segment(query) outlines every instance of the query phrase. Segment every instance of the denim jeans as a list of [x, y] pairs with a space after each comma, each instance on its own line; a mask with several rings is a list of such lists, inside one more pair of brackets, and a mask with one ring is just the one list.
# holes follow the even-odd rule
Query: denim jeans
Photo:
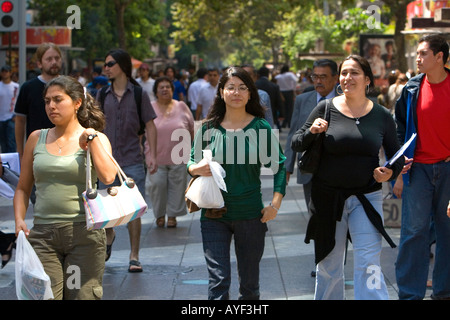
[[231, 281], [231, 271], [230, 248], [232, 238], [234, 235], [235, 250], [237, 262], [237, 267], [239, 279], [239, 300], [255, 300], [259, 299], [259, 265], [263, 254], [264, 248], [265, 234], [268, 226], [259, 219], [232, 221], [219, 221], [211, 219], [201, 221], [201, 228], [203, 244], [203, 248], [209, 276], [208, 297], [209, 300], [228, 300]]
[[434, 223], [436, 242], [435, 262], [432, 279], [433, 291], [433, 298], [450, 298], [450, 220], [446, 213], [450, 197], [450, 162], [440, 162], [433, 164], [427, 164], [413, 163], [410, 172], [410, 183], [404, 186], [402, 208], [402, 219], [400, 243], [396, 266], [396, 275], [400, 299], [408, 299], [415, 300], [424, 298], [426, 290], [426, 283], [428, 278], [430, 254], [430, 222], [432, 218]]
[[[123, 171], [127, 177], [132, 178], [135, 182], [140, 192], [144, 198], [145, 200], [145, 185], [146, 175], [145, 168], [144, 164], [137, 164], [135, 165], [128, 166], [124, 167], [121, 167]], [[104, 189], [111, 186], [116, 186], [120, 185], [120, 181], [118, 176], [117, 175], [115, 180], [112, 184], [107, 186], [103, 184], [103, 183], [99, 181], [99, 189]]]
[[[382, 246], [382, 236], [369, 220], [360, 202], [356, 196], [351, 196], [346, 200], [341, 221], [336, 222], [335, 246], [331, 252], [323, 260], [319, 262], [316, 268], [316, 277], [315, 300], [345, 300], [344, 262], [347, 234], [349, 232], [352, 240], [354, 263], [354, 296], [356, 300], [388, 300], [389, 298], [383, 274], [380, 265], [380, 258]], [[382, 213], [382, 195], [381, 190], [366, 194], [366, 197], [380, 214]]]

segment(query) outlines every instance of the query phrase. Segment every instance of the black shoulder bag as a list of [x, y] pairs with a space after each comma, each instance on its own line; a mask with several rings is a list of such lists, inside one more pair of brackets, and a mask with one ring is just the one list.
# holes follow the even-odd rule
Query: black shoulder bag
[[[303, 153], [298, 162], [298, 166], [299, 170], [303, 173], [312, 173], [312, 174], [316, 173], [319, 166], [320, 159], [322, 151], [323, 141], [326, 132], [322, 132], [317, 136], [309, 148]], [[329, 106], [330, 102], [327, 98], [324, 114], [324, 118], [328, 123], [329, 126], [330, 118], [330, 108]]]

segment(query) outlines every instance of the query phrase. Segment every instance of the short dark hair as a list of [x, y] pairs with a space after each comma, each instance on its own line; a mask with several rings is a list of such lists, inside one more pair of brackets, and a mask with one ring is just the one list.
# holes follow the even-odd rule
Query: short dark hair
[[422, 37], [419, 41], [419, 43], [426, 42], [429, 44], [429, 48], [432, 50], [434, 55], [435, 55], [440, 52], [443, 52], [443, 64], [445, 65], [447, 62], [449, 55], [449, 45], [446, 39], [442, 36], [437, 34], [432, 34], [434, 35], [429, 35]]
[[369, 87], [373, 87], [375, 86], [374, 81], [374, 77], [369, 63], [364, 57], [357, 55], [351, 55], [349, 56], [343, 60], [339, 67], [339, 74], [341, 73], [341, 69], [344, 62], [350, 60], [356, 61], [359, 65], [363, 71], [365, 76], [369, 77], [370, 81], [370, 83]]
[[163, 77], [158, 77], [155, 81], [153, 88], [153, 92], [155, 95], [156, 98], [157, 96], [157, 91], [159, 83], [164, 82], [169, 82], [172, 89], [172, 93], [175, 90], [173, 82], [171, 81], [169, 77], [165, 76], [161, 76]]
[[313, 64], [313, 68], [318, 67], [329, 67], [331, 70], [333, 76], [338, 74], [338, 69], [337, 64], [335, 61], [328, 59], [318, 59], [320, 60], [316, 60]]
[[268, 77], [270, 72], [270, 71], [266, 66], [265, 68], [264, 66], [260, 68], [257, 72], [257, 74], [261, 77]]
[[206, 68], [199, 68], [197, 72], [197, 77], [198, 79], [202, 79], [207, 75], [208, 71]]
[[280, 72], [280, 73], [284, 73], [289, 71], [289, 65], [285, 64], [284, 64], [281, 69]]

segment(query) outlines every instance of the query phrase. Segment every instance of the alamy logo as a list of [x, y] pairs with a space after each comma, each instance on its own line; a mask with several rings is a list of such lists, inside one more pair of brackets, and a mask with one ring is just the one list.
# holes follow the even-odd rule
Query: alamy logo
[[372, 30], [375, 29], [381, 29], [381, 10], [379, 6], [375, 5], [371, 5], [367, 8], [366, 12], [369, 16], [369, 17], [366, 21], [367, 27]]
[[367, 288], [370, 289], [381, 289], [381, 268], [376, 265], [372, 265], [368, 267], [366, 272], [367, 274], [371, 274], [368, 278], [366, 282]]
[[66, 284], [68, 289], [78, 289], [78, 291], [81, 287], [81, 271], [79, 266], [75, 265], [69, 265], [67, 269], [67, 274], [71, 274], [67, 278]]
[[[279, 134], [278, 130], [269, 130], [263, 129], [257, 130], [253, 129], [245, 130], [227, 131], [225, 139], [223, 139], [223, 133], [217, 129], [208, 129], [202, 134], [201, 140], [209, 144], [204, 148], [214, 150], [214, 161], [223, 164], [260, 164], [268, 168], [274, 173], [278, 172], [279, 166]], [[179, 142], [172, 148], [171, 155], [171, 159], [174, 164], [188, 163], [191, 149], [191, 142], [189, 130], [183, 129], [177, 129], [172, 133], [171, 140]], [[201, 143], [197, 143], [194, 153], [194, 159], [202, 159], [202, 148]], [[262, 174], [268, 174], [263, 171]]]
[[67, 28], [72, 29], [81, 29], [81, 11], [79, 6], [75, 5], [71, 5], [67, 7], [66, 13], [72, 14], [69, 17], [66, 22]]

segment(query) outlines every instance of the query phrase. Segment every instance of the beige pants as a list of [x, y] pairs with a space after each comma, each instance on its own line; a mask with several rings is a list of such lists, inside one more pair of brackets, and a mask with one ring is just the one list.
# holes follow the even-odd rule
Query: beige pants
[[184, 194], [187, 187], [187, 172], [185, 163], [180, 165], [158, 165], [158, 171], [154, 174], [147, 173], [146, 192], [150, 197], [155, 218], [164, 217], [162, 216], [175, 217], [185, 215], [187, 214], [187, 208], [184, 198]]
[[85, 222], [76, 223], [40, 224], [33, 226], [28, 239], [42, 263], [45, 271], [50, 278], [53, 293], [55, 300], [97, 300], [102, 298], [103, 294], [102, 283], [105, 265], [106, 238], [104, 229], [87, 231]]

